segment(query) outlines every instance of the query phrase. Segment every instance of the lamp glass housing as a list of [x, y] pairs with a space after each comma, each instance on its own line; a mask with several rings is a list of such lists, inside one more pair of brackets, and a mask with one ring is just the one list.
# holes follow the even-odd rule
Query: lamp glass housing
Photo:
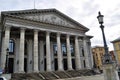
[[100, 11], [99, 14], [97, 17], [99, 24], [103, 24], [103, 17], [105, 16], [101, 15]]

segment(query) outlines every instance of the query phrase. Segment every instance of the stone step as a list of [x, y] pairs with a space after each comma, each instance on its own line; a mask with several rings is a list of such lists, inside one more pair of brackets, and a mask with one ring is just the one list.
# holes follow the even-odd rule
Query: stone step
[[70, 70], [65, 72], [67, 73], [73, 77], [76, 77], [81, 76], [81, 73], [77, 71], [73, 70]]
[[63, 79], [76, 77], [85, 76], [89, 76], [94, 75], [93, 72], [93, 70], [88, 70], [84, 69], [86, 70], [76, 70], [64, 71], [60, 71], [46, 72], [32, 73], [13, 73], [11, 76], [12, 79], [10, 80], [50, 80]]
[[61, 78], [70, 78], [71, 76], [65, 72], [63, 71], [55, 71], [54, 73]]
[[42, 72], [38, 73], [41, 74], [45, 79], [45, 80], [58, 79], [52, 72]]

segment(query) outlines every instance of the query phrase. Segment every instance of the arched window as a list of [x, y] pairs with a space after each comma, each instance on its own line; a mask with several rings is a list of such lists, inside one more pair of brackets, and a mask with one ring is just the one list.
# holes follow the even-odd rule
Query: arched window
[[9, 42], [9, 52], [10, 54], [14, 54], [14, 40], [10, 39]]

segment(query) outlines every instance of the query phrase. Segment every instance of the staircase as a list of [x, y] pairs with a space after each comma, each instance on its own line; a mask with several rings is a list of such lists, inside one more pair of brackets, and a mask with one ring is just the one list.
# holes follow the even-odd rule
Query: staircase
[[42, 73], [38, 73], [41, 74], [44, 78], [46, 80], [57, 79], [59, 78], [55, 75], [53, 74], [55, 73], [49, 72], [40, 72]]
[[71, 78], [71, 76], [64, 71], [56, 71], [54, 73], [58, 76], [60, 77], [58, 78]]
[[15, 73], [11, 75], [11, 80], [52, 80], [61, 79], [70, 78], [84, 76], [88, 76], [95, 75], [93, 71], [94, 70], [71, 70], [69, 71], [60, 71], [46, 72], [32, 73]]

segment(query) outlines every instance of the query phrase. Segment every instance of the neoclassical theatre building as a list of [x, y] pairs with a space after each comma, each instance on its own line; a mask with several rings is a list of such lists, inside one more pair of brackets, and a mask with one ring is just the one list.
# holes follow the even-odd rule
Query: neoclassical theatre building
[[74, 70], [86, 69], [90, 69], [93, 67], [93, 63], [91, 49], [91, 44], [90, 39], [93, 37], [85, 34], [85, 33], [90, 30], [88, 28], [69, 17], [59, 11], [55, 9], [33, 9], [29, 10], [9, 11], [5, 11], [1, 12], [0, 33], [0, 68], [5, 69], [7, 63], [9, 69], [9, 73], [25, 73], [23, 72], [29, 73], [33, 72], [52, 71], [58, 71], [71, 70], [76, 69]]

